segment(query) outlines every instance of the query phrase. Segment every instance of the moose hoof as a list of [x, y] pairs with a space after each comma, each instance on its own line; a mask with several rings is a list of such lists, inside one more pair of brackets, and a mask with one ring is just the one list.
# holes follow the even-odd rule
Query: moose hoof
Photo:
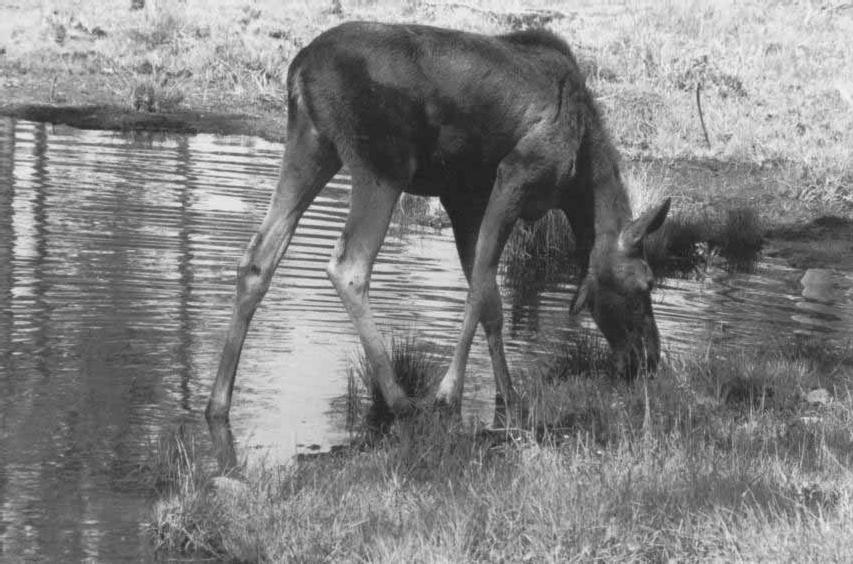
[[453, 416], [454, 415], [461, 415], [461, 406], [460, 402], [445, 394], [439, 392], [435, 397], [433, 403], [433, 408], [439, 413]]

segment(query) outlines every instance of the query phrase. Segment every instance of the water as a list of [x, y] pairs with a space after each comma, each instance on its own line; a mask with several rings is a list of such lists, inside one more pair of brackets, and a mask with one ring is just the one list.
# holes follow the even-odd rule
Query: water
[[[199, 425], [230, 313], [236, 262], [264, 213], [281, 157], [281, 146], [249, 138], [152, 136], [83, 131], [0, 118], [0, 549], [0, 560], [29, 558], [56, 561], [150, 559], [143, 523], [151, 510], [147, 492], [126, 477], [147, 460], [157, 435], [181, 422]], [[296, 452], [328, 447], [347, 439], [339, 400], [346, 392], [346, 366], [359, 352], [356, 336], [325, 274], [326, 263], [345, 217], [348, 203], [348, 178], [342, 174], [326, 188], [306, 214], [269, 293], [255, 317], [241, 361], [232, 411], [232, 428], [241, 454], [285, 460]], [[806, 332], [841, 341], [850, 338], [853, 321], [853, 276], [826, 271], [803, 272], [764, 262], [755, 275], [712, 273], [702, 281], [669, 281], [653, 296], [665, 350], [672, 355], [724, 338], [748, 344], [766, 342], [767, 336]], [[460, 324], [465, 287], [449, 229], [394, 234], [393, 229], [378, 258], [371, 290], [375, 313], [387, 334], [416, 336], [433, 343], [449, 357]], [[553, 342], [591, 322], [569, 318], [567, 310], [575, 289], [570, 282], [549, 287], [533, 302], [505, 292], [506, 344], [511, 367], [524, 370]], [[494, 391], [486, 346], [480, 334], [472, 353], [464, 397], [466, 414], [488, 420]]]

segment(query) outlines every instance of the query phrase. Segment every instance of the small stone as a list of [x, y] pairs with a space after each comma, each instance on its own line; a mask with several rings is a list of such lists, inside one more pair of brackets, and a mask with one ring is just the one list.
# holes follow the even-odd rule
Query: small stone
[[831, 400], [831, 396], [828, 390], [823, 388], [819, 388], [811, 391], [804, 395], [804, 400], [808, 403], [814, 405], [824, 405], [828, 404]]
[[219, 476], [212, 478], [211, 483], [217, 494], [234, 498], [244, 496], [248, 491], [248, 487], [246, 483], [240, 480], [226, 476]]

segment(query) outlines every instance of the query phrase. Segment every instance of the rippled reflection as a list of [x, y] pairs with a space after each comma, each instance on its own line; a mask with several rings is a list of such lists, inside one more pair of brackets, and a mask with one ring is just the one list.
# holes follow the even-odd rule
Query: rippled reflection
[[[0, 560], [33, 557], [54, 561], [99, 560], [149, 556], [140, 524], [147, 509], [145, 493], [125, 478], [137, 466], [146, 462], [157, 434], [179, 422], [202, 426], [202, 414], [230, 311], [236, 262], [262, 217], [279, 168], [281, 146], [254, 139], [89, 132], [0, 118], [0, 521]], [[325, 273], [325, 266], [346, 215], [349, 193], [347, 175], [336, 177], [306, 213], [270, 291], [255, 316], [240, 366], [232, 411], [232, 427], [241, 456], [258, 454], [281, 460], [307, 445], [328, 446], [344, 440], [343, 416], [332, 407], [346, 390], [346, 365], [358, 352], [358, 341]], [[765, 341], [768, 334], [815, 331], [829, 338], [848, 338], [853, 324], [853, 281], [849, 275], [814, 273], [803, 282], [803, 272], [765, 264], [756, 275], [719, 275], [700, 281], [669, 281], [655, 294], [656, 312], [666, 351], [686, 350], [724, 336], [745, 343]], [[387, 333], [429, 340], [449, 357], [461, 318], [466, 289], [449, 229], [403, 234], [393, 229], [378, 258], [371, 290], [375, 314]], [[575, 289], [572, 279], [531, 292], [508, 291], [504, 294], [508, 358], [514, 371], [526, 369], [553, 343], [590, 320], [570, 318], [567, 310]], [[479, 337], [472, 352], [465, 394], [466, 414], [489, 420], [494, 391], [485, 341]]]

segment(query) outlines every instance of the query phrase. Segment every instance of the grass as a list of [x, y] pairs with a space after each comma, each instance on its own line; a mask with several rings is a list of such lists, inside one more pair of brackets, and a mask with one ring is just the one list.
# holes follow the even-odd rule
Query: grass
[[[175, 450], [172, 487], [155, 508], [150, 526], [164, 549], [182, 548], [239, 561], [627, 561], [842, 561], [851, 551], [853, 447], [852, 347], [833, 349], [812, 341], [747, 353], [723, 347], [710, 349], [699, 357], [672, 358], [655, 379], [628, 386], [578, 373], [547, 379], [548, 363], [519, 379], [528, 398], [536, 399], [541, 422], [562, 423], [541, 433], [521, 433], [509, 441], [443, 421], [430, 414], [394, 424], [375, 445], [303, 460], [290, 467], [258, 466], [246, 469], [242, 480], [216, 478], [188, 460], [187, 438], [175, 434], [160, 447]], [[732, 382], [747, 382], [765, 400], [731, 393]], [[828, 391], [826, 403], [808, 403], [804, 394], [818, 385]]]
[[[154, 111], [178, 109], [246, 111], [284, 125], [284, 79], [289, 60], [318, 33], [344, 20], [371, 19], [425, 23], [493, 34], [545, 25], [572, 43], [621, 150], [631, 158], [722, 160], [777, 168], [784, 181], [774, 188], [775, 195], [805, 202], [850, 206], [850, 148], [853, 144], [853, 45], [846, 39], [851, 33], [849, 5], [818, 0], [774, 0], [760, 5], [723, 0], [679, 2], [575, 2], [570, 6], [553, 0], [484, 2], [355, 0], [315, 3], [302, 0], [228, 2], [150, 0], [141, 10], [130, 10], [130, 2], [108, 3], [76, 0], [70, 4], [40, 0], [22, 0], [3, 10], [0, 27], [1, 66], [8, 77], [3, 87], [8, 102], [112, 103]], [[701, 101], [711, 147], [706, 143], [699, 122], [695, 96], [696, 85], [701, 86]], [[140, 104], [139, 87], [150, 86]]]
[[156, 523], [154, 539], [157, 551], [209, 554], [218, 553], [224, 534], [216, 515], [219, 505], [209, 499], [207, 495], [213, 475], [203, 467], [201, 456], [197, 453], [197, 438], [183, 426], [164, 433], [160, 438], [154, 450], [153, 460], [149, 468], [149, 480], [158, 499], [154, 506], [152, 520]]
[[[373, 384], [376, 380], [375, 369], [362, 353], [355, 365], [350, 366], [348, 370], [347, 411], [347, 422], [350, 429], [364, 429], [368, 436], [385, 433], [396, 418], [378, 388]], [[409, 398], [425, 399], [433, 390], [441, 374], [440, 357], [425, 345], [410, 338], [392, 340], [391, 360], [396, 380]]]
[[510, 286], [526, 286], [564, 280], [573, 270], [574, 265], [572, 261], [575, 251], [574, 237], [567, 219], [563, 213], [557, 210], [551, 210], [535, 223], [519, 222], [510, 236], [502, 254], [501, 266], [504, 276], [504, 283]]
[[427, 227], [436, 230], [451, 227], [450, 220], [437, 198], [424, 197], [403, 193], [400, 197], [398, 204], [394, 210], [392, 218], [392, 232], [402, 236], [409, 234], [423, 232]]

